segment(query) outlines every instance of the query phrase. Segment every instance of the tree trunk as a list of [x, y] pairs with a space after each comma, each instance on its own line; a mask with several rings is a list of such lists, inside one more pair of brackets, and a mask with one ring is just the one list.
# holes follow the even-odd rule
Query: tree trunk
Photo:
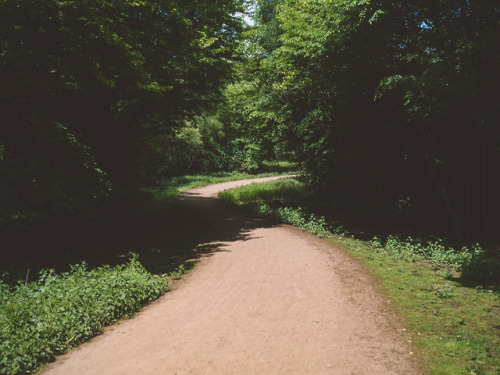
[[199, 146], [195, 151], [185, 172], [184, 171], [184, 175], [188, 175], [187, 174], [193, 163], [197, 155], [201, 149], [201, 146]]
[[483, 123], [479, 123], [480, 147], [481, 158], [482, 196], [482, 207], [483, 229], [483, 234], [485, 238], [489, 236], [490, 232], [489, 211], [488, 189], [487, 172], [486, 142], [485, 137], [485, 133]]
[[434, 182], [437, 189], [444, 203], [447, 210], [450, 215], [453, 229], [455, 236], [460, 239], [463, 239], [464, 234], [463, 231], [463, 226], [459, 215], [453, 204], [445, 187], [433, 163], [432, 156], [430, 152], [430, 148], [427, 144], [425, 136], [425, 132], [422, 132], [422, 142], [424, 150], [424, 156], [429, 174]]

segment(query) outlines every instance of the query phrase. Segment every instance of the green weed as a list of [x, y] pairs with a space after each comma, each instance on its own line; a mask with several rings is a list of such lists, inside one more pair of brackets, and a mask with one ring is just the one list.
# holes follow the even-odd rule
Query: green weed
[[189, 272], [193, 269], [197, 262], [189, 261], [185, 261], [185, 262], [180, 264], [175, 270], [168, 275], [164, 275], [166, 276], [171, 280], [179, 280], [183, 275], [188, 273]]
[[0, 281], [0, 374], [22, 374], [35, 372], [41, 364], [52, 361], [57, 356], [91, 337], [101, 333], [104, 326], [131, 315], [149, 302], [156, 299], [167, 290], [167, 282], [160, 277], [149, 274], [134, 256], [128, 264], [114, 267], [105, 266], [90, 270], [84, 264], [72, 266], [70, 272], [57, 274], [52, 270], [40, 271], [38, 281], [27, 283], [20, 282], [12, 287]]

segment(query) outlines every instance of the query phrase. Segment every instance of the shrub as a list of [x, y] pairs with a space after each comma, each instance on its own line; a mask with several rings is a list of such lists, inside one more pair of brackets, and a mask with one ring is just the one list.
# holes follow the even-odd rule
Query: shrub
[[402, 239], [396, 236], [389, 236], [383, 241], [378, 237], [374, 237], [370, 243], [371, 247], [379, 251], [384, 251], [391, 255], [393, 259], [408, 260], [430, 260], [432, 264], [438, 267], [452, 267], [462, 272], [461, 279], [480, 281], [494, 284], [499, 282], [500, 260], [493, 258], [488, 258], [485, 252], [478, 243], [468, 247], [463, 247], [459, 250], [447, 245], [445, 241], [441, 239], [424, 243], [409, 237]]
[[27, 284], [21, 283], [11, 288], [0, 281], [0, 374], [9, 374], [32, 373], [43, 363], [54, 360], [55, 356], [64, 353], [77, 344], [101, 332], [104, 326], [131, 315], [147, 303], [157, 298], [167, 290], [167, 282], [160, 277], [149, 274], [135, 257], [127, 264], [114, 267], [105, 266], [89, 271], [85, 264], [72, 266], [71, 271], [58, 275], [51, 270], [42, 271], [38, 280]]

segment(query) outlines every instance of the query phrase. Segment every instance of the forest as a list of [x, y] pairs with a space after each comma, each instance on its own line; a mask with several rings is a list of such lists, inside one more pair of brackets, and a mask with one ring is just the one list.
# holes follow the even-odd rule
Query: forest
[[[173, 283], [210, 256], [212, 261], [242, 253], [234, 244], [247, 246], [250, 255], [239, 259], [249, 268], [227, 267], [212, 274], [200, 299], [202, 308], [181, 310], [182, 323], [200, 311], [203, 327], [216, 316], [241, 317], [254, 308], [252, 322], [261, 320], [260, 306], [281, 304], [277, 295], [306, 308], [300, 327], [325, 300], [341, 305], [334, 293], [353, 290], [347, 302], [381, 299], [374, 311], [353, 304], [352, 311], [367, 313], [370, 329], [372, 318], [398, 311], [392, 322], [402, 340], [431, 374], [497, 374], [500, 370], [499, 306], [500, 251], [500, 4], [491, 0], [0, 0], [0, 374], [31, 374], [78, 345], [103, 332], [105, 326], [120, 322], [170, 290]], [[259, 304], [237, 313], [206, 313], [206, 307], [218, 307], [210, 292], [225, 283], [242, 293], [241, 301], [255, 295]], [[258, 176], [274, 180], [223, 191], [217, 196], [196, 194], [190, 188]], [[189, 341], [181, 326], [158, 331], [161, 341], [146, 339], [153, 347], [136, 365], [156, 365], [149, 355], [176, 331], [183, 337], [171, 343], [177, 354], [160, 357], [183, 361], [176, 344]], [[282, 261], [295, 260], [288, 283], [266, 301], [262, 289], [283, 280]], [[218, 328], [204, 346], [218, 351], [226, 341]], [[361, 329], [350, 343], [353, 347], [378, 350], [378, 344], [361, 345], [357, 339], [371, 336]], [[327, 256], [310, 268], [297, 253]], [[249, 235], [283, 230], [274, 243]], [[313, 289], [303, 297], [322, 296], [319, 301], [297, 298], [302, 283]], [[348, 336], [331, 334], [342, 348], [338, 363], [347, 358], [341, 340]], [[294, 244], [308, 236], [326, 247]], [[226, 337], [247, 340], [253, 328], [238, 336], [225, 328]], [[319, 269], [328, 270], [327, 282], [318, 283]], [[289, 345], [313, 342], [290, 336]], [[389, 330], [372, 336], [385, 343]], [[403, 356], [392, 350], [388, 364]], [[228, 308], [238, 305], [223, 293]], [[255, 289], [245, 289], [246, 280], [253, 280]], [[286, 356], [270, 362], [295, 362]], [[272, 311], [272, 327], [281, 319]], [[226, 270], [237, 276], [234, 280], [224, 277]], [[285, 242], [298, 246], [290, 253]], [[158, 314], [149, 327], [157, 328]], [[200, 354], [199, 364], [211, 356]]]
[[[191, 174], [232, 171], [253, 173], [266, 170], [265, 166], [281, 160], [297, 163], [316, 197], [327, 210], [367, 222], [397, 223], [468, 243], [475, 241], [497, 242], [499, 237], [500, 145], [500, 8], [494, 0], [392, 1], [352, 0], [315, 0], [119, 1], [3, 0], [0, 5], [0, 235], [16, 240], [40, 225], [44, 233], [59, 225], [103, 227], [113, 220], [113, 206], [125, 204], [145, 187], [156, 187], [169, 178]], [[252, 18], [251, 24], [244, 22], [243, 15]]]

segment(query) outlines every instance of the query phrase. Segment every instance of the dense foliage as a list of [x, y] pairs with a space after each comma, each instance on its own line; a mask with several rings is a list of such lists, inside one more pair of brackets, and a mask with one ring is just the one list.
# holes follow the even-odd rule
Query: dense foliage
[[[407, 220], [410, 225], [426, 222], [461, 239], [493, 238], [498, 234], [499, 180], [496, 176], [500, 160], [498, 144], [500, 137], [499, 62], [500, 9], [494, 0], [422, 1], [403, 2], [363, 0], [223, 0], [211, 2], [169, 0], [100, 2], [7, 0], [0, 3], [0, 182], [1, 222], [25, 218], [70, 213], [81, 218], [94, 216], [96, 204], [114, 190], [126, 190], [170, 176], [212, 171], [257, 170], [265, 159], [301, 160], [312, 185], [332, 208], [372, 220]], [[253, 2], [255, 27], [244, 27], [238, 14]]]
[[242, 10], [242, 0], [223, 0], [211, 2], [169, 0], [147, 1], [117, 1], [3, 0], [0, 4], [0, 201], [2, 220], [24, 217], [71, 212], [81, 216], [91, 214], [96, 201], [109, 194], [110, 190], [128, 188], [157, 178], [160, 172], [177, 161], [161, 157], [184, 146], [176, 141], [181, 127], [214, 100], [220, 88], [230, 75], [231, 61], [241, 27], [241, 20], [233, 14]]
[[304, 163], [313, 185], [336, 208], [376, 219], [387, 218], [422, 220], [432, 215], [434, 226], [446, 221], [455, 236], [467, 239], [494, 236], [500, 232], [497, 211], [499, 207], [499, 178], [500, 102], [497, 88], [500, 82], [498, 66], [500, 55], [500, 8], [495, 1], [436, 1], [307, 0], [258, 1], [257, 27], [251, 40], [255, 44], [248, 69], [259, 66], [259, 88], [254, 96], [259, 110], [269, 115], [256, 124], [263, 130], [270, 124], [273, 132], [278, 131]]
[[127, 265], [88, 270], [84, 264], [73, 266], [71, 272], [58, 275], [49, 270], [42, 271], [38, 281], [25, 284], [21, 282], [13, 288], [0, 281], [0, 374], [19, 374], [32, 373], [43, 363], [51, 361], [58, 355], [101, 332], [104, 326], [134, 313], [147, 303], [157, 298], [167, 290], [167, 282], [160, 277], [149, 274], [134, 257]]

